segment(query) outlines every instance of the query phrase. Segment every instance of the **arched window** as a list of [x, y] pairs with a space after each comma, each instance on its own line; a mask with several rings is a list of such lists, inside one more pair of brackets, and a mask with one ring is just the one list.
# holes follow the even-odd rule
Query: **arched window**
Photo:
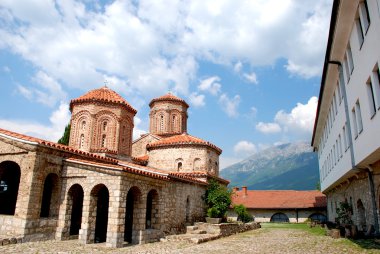
[[58, 203], [57, 197], [58, 191], [58, 177], [55, 173], [50, 173], [45, 179], [42, 197], [40, 215], [40, 217], [50, 217], [55, 216], [57, 215]]
[[160, 117], [160, 131], [163, 132], [164, 130], [164, 117], [162, 114]]
[[360, 198], [357, 202], [357, 221], [359, 230], [366, 230], [366, 219], [365, 208]]
[[80, 139], [80, 149], [84, 147], [84, 134], [81, 134]]
[[81, 129], [84, 130], [86, 129], [86, 121], [82, 121], [82, 124]]
[[314, 213], [308, 217], [312, 220], [310, 221], [317, 221], [323, 223], [327, 221], [327, 220], [326, 216], [320, 213]]
[[182, 162], [178, 162], [177, 168], [177, 172], [178, 171], [182, 170]]
[[107, 121], [104, 121], [103, 124], [103, 131], [106, 131], [107, 129]]
[[0, 164], [0, 214], [13, 215], [15, 214], [18, 192], [20, 180], [21, 173], [19, 165], [17, 163], [10, 161], [5, 161]]
[[102, 148], [106, 147], [106, 135], [104, 135], [106, 134], [102, 135], [101, 146]]

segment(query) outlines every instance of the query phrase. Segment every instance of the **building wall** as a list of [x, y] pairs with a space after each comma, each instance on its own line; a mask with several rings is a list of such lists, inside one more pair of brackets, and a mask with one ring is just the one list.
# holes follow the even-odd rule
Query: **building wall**
[[[70, 139], [69, 145], [78, 149], [89, 152], [100, 152], [101, 150], [106, 148], [121, 155], [131, 155], [132, 145], [132, 134], [134, 125], [133, 122], [134, 113], [130, 112], [123, 106], [104, 103], [95, 103], [85, 102], [78, 104], [74, 104], [72, 111]], [[104, 122], [107, 122], [106, 128], [102, 127]], [[105, 142], [103, 142], [103, 135], [105, 135]]]
[[132, 147], [132, 156], [135, 157], [139, 157], [143, 156], [147, 154], [147, 151], [146, 146], [150, 143], [158, 140], [158, 138], [150, 134], [144, 134], [146, 135], [142, 137], [133, 142]]
[[215, 151], [204, 146], [199, 146], [195, 145], [187, 146], [182, 145], [177, 147], [165, 147], [151, 148], [149, 152], [149, 159], [148, 166], [161, 169], [170, 171], [183, 172], [203, 171], [212, 173], [218, 175], [219, 171], [219, 156]]
[[[294, 209], [247, 209], [250, 214], [254, 217], [254, 221], [257, 222], [270, 222], [273, 215], [277, 213], [283, 213], [289, 218], [289, 222], [292, 223], [302, 223], [306, 221], [312, 214], [317, 213], [321, 214], [326, 215], [326, 211], [319, 209], [299, 209], [298, 212], [298, 220], [297, 217], [297, 211]], [[232, 210], [234, 209], [230, 209], [228, 213], [228, 217], [233, 220], [237, 220], [237, 214]]]
[[150, 117], [150, 133], [158, 135], [176, 135], [181, 134], [187, 132], [187, 107], [183, 103], [174, 101], [158, 101], [151, 104]]

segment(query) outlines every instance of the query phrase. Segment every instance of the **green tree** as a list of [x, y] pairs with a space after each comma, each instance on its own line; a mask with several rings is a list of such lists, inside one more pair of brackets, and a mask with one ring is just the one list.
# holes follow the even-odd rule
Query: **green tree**
[[58, 143], [61, 144], [67, 145], [69, 144], [70, 134], [70, 129], [71, 127], [69, 123], [65, 128], [63, 136], [58, 140]]
[[253, 216], [248, 212], [246, 207], [242, 204], [238, 205], [236, 205], [234, 206], [234, 210], [238, 216], [238, 220], [240, 220], [245, 223], [253, 220]]
[[319, 180], [316, 184], [316, 190], [321, 191], [321, 185]]
[[231, 197], [232, 191], [227, 189], [227, 187], [218, 183], [217, 181], [213, 180], [211, 180], [206, 191], [206, 202], [209, 208], [208, 209], [207, 213], [209, 217], [217, 218], [221, 218], [225, 217], [229, 207], [230, 207], [231, 203]]

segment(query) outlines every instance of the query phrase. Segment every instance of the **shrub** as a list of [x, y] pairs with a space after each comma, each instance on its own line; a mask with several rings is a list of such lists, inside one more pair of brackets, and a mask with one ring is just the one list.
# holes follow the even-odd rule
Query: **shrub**
[[336, 209], [337, 217], [336, 219], [339, 224], [352, 224], [351, 215], [352, 217], [352, 208], [350, 204], [346, 201], [342, 202], [339, 202], [339, 207]]
[[225, 217], [226, 214], [230, 205], [231, 205], [231, 197], [232, 191], [227, 189], [227, 187], [220, 184], [214, 180], [210, 180], [208, 187], [206, 191], [206, 202], [209, 208], [206, 214], [210, 217], [217, 218], [221, 218]]
[[253, 216], [248, 212], [246, 207], [244, 205], [240, 204], [241, 205], [236, 205], [234, 206], [234, 210], [238, 216], [238, 220], [239, 220], [245, 223], [252, 221], [253, 221]]

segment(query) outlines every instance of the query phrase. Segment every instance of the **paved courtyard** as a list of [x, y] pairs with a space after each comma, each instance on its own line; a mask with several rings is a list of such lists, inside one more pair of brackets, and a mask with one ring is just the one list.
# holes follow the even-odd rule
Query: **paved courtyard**
[[234, 253], [238, 254], [245, 253], [335, 253], [380, 253], [380, 245], [372, 241], [362, 241], [352, 242], [346, 239], [335, 239], [305, 230], [297, 228], [267, 225], [262, 228], [239, 234], [213, 241], [197, 245], [183, 242], [161, 242], [149, 244], [129, 246], [121, 249], [116, 249], [106, 248], [103, 244], [83, 245], [78, 244], [76, 240], [64, 241], [50, 241], [19, 244], [4, 246], [0, 246], [0, 253], [31, 253], [35, 254], [52, 253], [78, 253], [82, 254], [89, 253], [192, 253], [213, 253], [217, 254], [228, 253]]

